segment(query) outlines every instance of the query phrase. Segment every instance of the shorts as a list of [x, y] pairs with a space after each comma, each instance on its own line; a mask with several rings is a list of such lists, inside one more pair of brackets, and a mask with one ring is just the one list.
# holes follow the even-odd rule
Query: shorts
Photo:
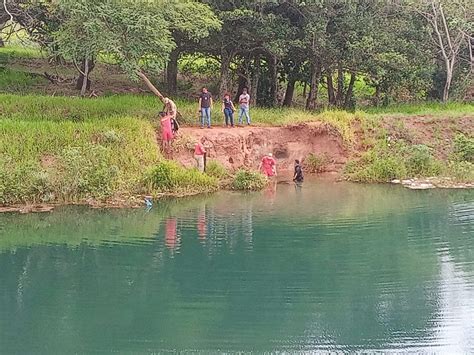
[[162, 140], [165, 141], [171, 141], [173, 138], [173, 133], [171, 131], [165, 130], [162, 133]]

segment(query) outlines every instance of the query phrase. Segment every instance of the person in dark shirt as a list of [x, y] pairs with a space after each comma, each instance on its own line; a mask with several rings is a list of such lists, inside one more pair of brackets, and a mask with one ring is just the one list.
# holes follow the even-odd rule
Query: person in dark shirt
[[304, 179], [302, 167], [301, 166], [299, 160], [295, 160], [294, 172], [294, 176], [293, 181], [297, 183], [302, 183]]
[[231, 127], [234, 127], [234, 121], [233, 114], [235, 110], [235, 109], [234, 105], [230, 97], [230, 94], [226, 93], [224, 96], [222, 107], [224, 113], [225, 119], [225, 124], [226, 126], [231, 125]]
[[201, 115], [201, 127], [203, 128], [205, 124], [207, 118], [207, 127], [210, 128], [211, 126], [211, 111], [213, 104], [212, 95], [208, 92], [207, 88], [203, 87], [201, 93], [199, 97], [199, 108]]

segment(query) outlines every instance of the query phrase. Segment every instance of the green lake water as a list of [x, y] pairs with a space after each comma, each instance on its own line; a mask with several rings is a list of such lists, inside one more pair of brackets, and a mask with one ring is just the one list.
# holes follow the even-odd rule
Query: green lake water
[[0, 214], [0, 353], [68, 354], [75, 353], [247, 352], [401, 352], [474, 353], [474, 191], [452, 190], [409, 191], [398, 186], [376, 185], [372, 186], [311, 181], [296, 191], [294, 185], [282, 185], [257, 193], [247, 194], [224, 192], [209, 196], [157, 202], [151, 210], [97, 210], [66, 206], [48, 214]]

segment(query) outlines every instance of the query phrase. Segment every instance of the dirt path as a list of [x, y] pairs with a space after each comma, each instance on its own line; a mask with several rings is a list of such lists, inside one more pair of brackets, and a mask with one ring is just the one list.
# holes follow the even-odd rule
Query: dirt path
[[295, 159], [304, 160], [310, 153], [327, 155], [330, 162], [327, 167], [327, 171], [335, 171], [339, 172], [347, 160], [347, 153], [338, 134], [329, 126], [319, 122], [314, 123], [293, 125], [278, 127], [263, 127], [251, 126], [230, 128], [222, 127], [214, 127], [210, 129], [203, 129], [195, 127], [181, 127], [175, 146], [177, 151], [173, 154], [173, 158], [188, 167], [195, 164], [193, 157], [194, 142], [204, 136], [209, 159], [218, 161], [228, 168], [234, 170], [242, 167], [257, 168], [262, 156], [268, 153], [272, 153], [276, 159], [280, 170], [292, 169]]

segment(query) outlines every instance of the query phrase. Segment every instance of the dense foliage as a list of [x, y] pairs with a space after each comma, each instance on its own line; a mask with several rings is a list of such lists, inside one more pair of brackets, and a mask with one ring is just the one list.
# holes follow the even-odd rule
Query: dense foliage
[[[56, 56], [75, 63], [80, 74], [77, 88], [83, 91], [90, 88], [89, 76], [99, 56], [106, 56], [133, 78], [144, 69], [154, 74], [166, 68], [166, 92], [176, 94], [178, 90], [178, 64], [183, 57], [205, 58], [204, 66], [218, 64], [218, 76], [209, 75], [207, 84], [220, 96], [225, 92], [239, 92], [245, 86], [249, 87], [252, 101], [265, 106], [292, 105], [296, 102], [295, 93], [302, 90], [303, 104], [310, 109], [325, 106], [352, 108], [358, 103], [380, 104], [432, 98], [447, 101], [451, 92], [461, 99], [472, 84], [473, 41], [472, 0], [460, 0], [455, 3], [447, 0], [400, 1], [366, 0], [347, 1], [339, 0], [244, 0], [238, 1], [202, 0], [77, 0], [5, 0], [15, 21], [25, 28], [33, 39]], [[361, 95], [356, 91], [362, 82], [372, 89]], [[0, 13], [0, 25], [6, 26], [8, 17], [3, 8]]]

